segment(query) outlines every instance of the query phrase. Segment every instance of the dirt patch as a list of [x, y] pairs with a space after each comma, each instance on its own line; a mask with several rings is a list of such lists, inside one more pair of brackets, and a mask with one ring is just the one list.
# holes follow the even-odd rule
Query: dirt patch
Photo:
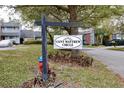
[[115, 75], [120, 79], [120, 81], [124, 83], [124, 78], [118, 74]]
[[77, 88], [81, 87], [77, 84], [73, 84], [69, 82], [65, 81], [56, 80], [55, 82], [50, 82], [49, 80], [45, 82], [43, 82], [41, 81], [34, 86], [34, 80], [36, 79], [32, 79], [30, 80], [29, 80], [23, 83], [20, 87], [21, 88]]
[[[53, 71], [55, 71], [55, 69], [52, 69], [51, 73], [48, 73], [48, 77], [49, 77], [47, 81], [43, 82], [42, 78], [43, 77], [39, 75], [41, 74], [39, 74], [32, 79], [28, 80], [19, 86], [19, 88], [78, 88], [81, 86], [78, 84], [69, 82], [60, 80]], [[35, 74], [36, 76], [36, 71]]]
[[48, 80], [47, 81], [43, 81], [42, 76], [42, 72], [37, 72], [37, 75], [36, 72], [34, 73], [35, 75], [34, 79], [29, 80], [23, 83], [20, 87], [25, 88], [31, 88], [35, 87], [46, 88], [51, 86], [55, 86], [54, 85], [56, 79], [56, 75], [55, 72], [51, 71], [51, 69], [48, 69], [48, 74], [47, 74], [48, 76]]

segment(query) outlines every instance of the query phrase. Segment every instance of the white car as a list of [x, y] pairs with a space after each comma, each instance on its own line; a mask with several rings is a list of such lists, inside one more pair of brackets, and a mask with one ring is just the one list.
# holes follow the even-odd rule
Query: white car
[[0, 47], [12, 47], [13, 45], [12, 41], [10, 40], [3, 40], [1, 41], [0, 42]]

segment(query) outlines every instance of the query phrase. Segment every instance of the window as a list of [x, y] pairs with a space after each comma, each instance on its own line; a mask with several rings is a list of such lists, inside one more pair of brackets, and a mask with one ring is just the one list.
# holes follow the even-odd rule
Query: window
[[0, 27], [3, 29], [4, 29], [4, 27]]

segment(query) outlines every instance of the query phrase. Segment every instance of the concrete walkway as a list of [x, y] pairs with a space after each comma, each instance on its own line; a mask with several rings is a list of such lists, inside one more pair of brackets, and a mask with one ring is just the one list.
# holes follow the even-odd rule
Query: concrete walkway
[[[88, 53], [86, 54], [88, 54], [96, 59], [100, 61], [104, 64], [108, 66], [107, 67], [113, 71], [114, 72], [118, 74], [122, 77], [124, 78], [124, 51], [120, 51], [106, 50], [106, 48], [111, 48], [109, 47], [106, 47], [102, 48], [85, 48], [82, 50]], [[121, 47], [123, 47], [122, 45]]]

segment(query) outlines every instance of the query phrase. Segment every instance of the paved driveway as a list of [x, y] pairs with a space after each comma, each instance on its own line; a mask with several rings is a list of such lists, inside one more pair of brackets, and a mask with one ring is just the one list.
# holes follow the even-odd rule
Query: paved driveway
[[110, 69], [114, 72], [120, 74], [120, 76], [124, 77], [124, 52], [122, 51], [116, 51], [110, 50], [106, 50], [106, 48], [87, 48], [89, 49], [85, 48], [84, 47], [83, 51], [87, 52], [87, 53], [96, 59], [100, 61], [104, 64], [107, 65], [109, 69]]

